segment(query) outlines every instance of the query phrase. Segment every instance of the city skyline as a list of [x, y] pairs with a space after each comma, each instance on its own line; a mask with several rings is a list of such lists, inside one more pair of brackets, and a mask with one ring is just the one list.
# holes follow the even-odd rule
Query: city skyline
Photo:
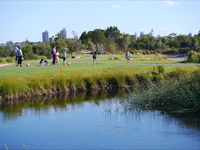
[[200, 29], [200, 22], [198, 18], [200, 3], [199, 1], [176, 1], [174, 0], [144, 1], [83, 1], [51, 1], [45, 0], [47, 1], [27, 1], [29, 2], [21, 1], [0, 1], [2, 8], [0, 11], [0, 17], [3, 23], [0, 29], [0, 43], [5, 43], [10, 40], [16, 42], [27, 40], [35, 42], [41, 41], [41, 33], [46, 30], [52, 35], [56, 35], [64, 26], [68, 32], [68, 38], [72, 38], [73, 36], [71, 32], [74, 31], [80, 36], [83, 31], [90, 31], [98, 28], [105, 29], [110, 26], [117, 26], [122, 33], [127, 33], [131, 35], [135, 35], [135, 31], [139, 35], [140, 32], [149, 33], [153, 28], [154, 32], [154, 36], [159, 35], [168, 35], [174, 32], [180, 34], [198, 33]]

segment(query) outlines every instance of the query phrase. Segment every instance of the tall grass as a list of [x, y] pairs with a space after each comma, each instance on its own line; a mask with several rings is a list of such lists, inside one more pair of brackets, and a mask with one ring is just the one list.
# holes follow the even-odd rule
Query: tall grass
[[152, 108], [168, 110], [188, 110], [191, 112], [200, 112], [200, 98], [199, 100], [200, 94], [200, 71], [196, 71], [198, 72], [194, 72], [191, 76], [177, 78], [177, 76], [174, 76], [173, 80], [169, 81], [162, 81], [161, 84], [151, 84], [148, 88], [148, 90], [144, 90], [138, 93], [132, 95], [130, 101], [130, 109], [133, 109], [134, 107], [147, 108]]

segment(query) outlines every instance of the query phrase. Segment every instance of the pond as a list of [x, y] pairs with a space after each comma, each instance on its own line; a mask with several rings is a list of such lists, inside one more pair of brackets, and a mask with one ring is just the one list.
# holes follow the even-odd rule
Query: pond
[[178, 61], [183, 61], [187, 60], [187, 57], [170, 57], [167, 59], [171, 60]]
[[169, 150], [186, 149], [195, 150], [200, 149], [200, 121], [199, 116], [187, 117], [177, 117], [171, 116], [156, 110], [134, 110], [130, 111], [126, 110], [125, 104], [127, 97], [123, 95], [115, 95], [81, 96], [70, 98], [62, 96], [58, 97], [30, 100], [27, 102], [22, 102], [8, 105], [4, 104], [1, 105], [0, 118], [0, 149], [5, 149], [6, 146], [10, 150], [22, 149], [47, 150], [61, 150], [65, 149], [74, 150], [118, 150], [125, 149], [148, 150], [156, 149]]

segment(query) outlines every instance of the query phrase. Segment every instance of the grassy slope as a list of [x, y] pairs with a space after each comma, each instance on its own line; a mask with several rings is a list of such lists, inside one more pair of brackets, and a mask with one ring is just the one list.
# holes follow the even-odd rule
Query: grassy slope
[[[107, 81], [113, 77], [120, 82], [124, 82], [124, 77], [128, 76], [132, 78], [135, 74], [151, 72], [152, 70], [152, 66], [144, 65], [145, 66], [137, 65], [137, 63], [153, 63], [151, 64], [158, 63], [174, 63], [174, 61], [166, 60], [162, 60], [156, 56], [152, 55], [145, 56], [143, 55], [134, 56], [130, 63], [134, 63], [134, 65], [117, 65], [114, 63], [125, 63], [124, 55], [98, 55], [98, 59], [100, 64], [96, 65], [92, 65], [91, 55], [86, 55], [88, 56], [83, 56], [79, 59], [69, 59], [66, 61], [70, 61], [72, 65], [68, 67], [62, 66], [63, 65], [57, 66], [45, 66], [41, 67], [37, 65], [39, 61], [25, 61], [24, 64], [30, 63], [30, 67], [16, 67], [13, 65], [5, 67], [0, 67], [0, 95], [2, 95], [26, 91], [42, 89], [54, 88], [60, 85], [64, 87], [68, 85], [84, 85], [85, 79], [89, 79], [91, 83], [95, 83], [100, 79], [102, 83]], [[189, 71], [193, 71], [198, 68], [194, 66], [165, 66], [166, 73], [180, 68]], [[117, 57], [118, 60], [109, 60], [110, 56], [111, 58]], [[60, 60], [60, 64], [62, 64], [62, 60]], [[48, 61], [51, 62], [51, 60]]]

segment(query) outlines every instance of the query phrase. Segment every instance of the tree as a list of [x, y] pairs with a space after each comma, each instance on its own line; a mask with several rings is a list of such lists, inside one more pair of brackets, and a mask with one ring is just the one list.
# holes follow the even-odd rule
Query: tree
[[128, 48], [128, 47], [131, 43], [131, 36], [127, 34], [122, 35], [118, 40], [117, 38], [116, 43], [118, 43], [119, 49], [124, 50]]
[[105, 34], [106, 38], [110, 41], [115, 42], [115, 40], [119, 38], [120, 34], [120, 30], [116, 27], [114, 26], [110, 26], [112, 27], [108, 27], [105, 31]]
[[78, 34], [74, 31], [72, 31], [73, 37], [74, 35], [74, 40], [71, 48], [72, 48], [73, 51], [76, 51], [76, 56], [77, 54], [81, 49], [82, 47], [82, 44], [78, 37]]
[[108, 41], [105, 46], [105, 51], [109, 52], [114, 53], [117, 51], [117, 44], [114, 42]]
[[14, 50], [10, 47], [4, 46], [0, 46], [0, 57], [8, 57], [16, 55], [14, 54]]
[[81, 40], [83, 44], [86, 44], [88, 41], [88, 37], [87, 32], [83, 32], [80, 37], [79, 40]]
[[104, 44], [106, 40], [106, 39], [105, 35], [103, 31], [99, 29], [95, 29], [92, 33], [91, 38], [92, 41], [95, 45], [100, 44]]

